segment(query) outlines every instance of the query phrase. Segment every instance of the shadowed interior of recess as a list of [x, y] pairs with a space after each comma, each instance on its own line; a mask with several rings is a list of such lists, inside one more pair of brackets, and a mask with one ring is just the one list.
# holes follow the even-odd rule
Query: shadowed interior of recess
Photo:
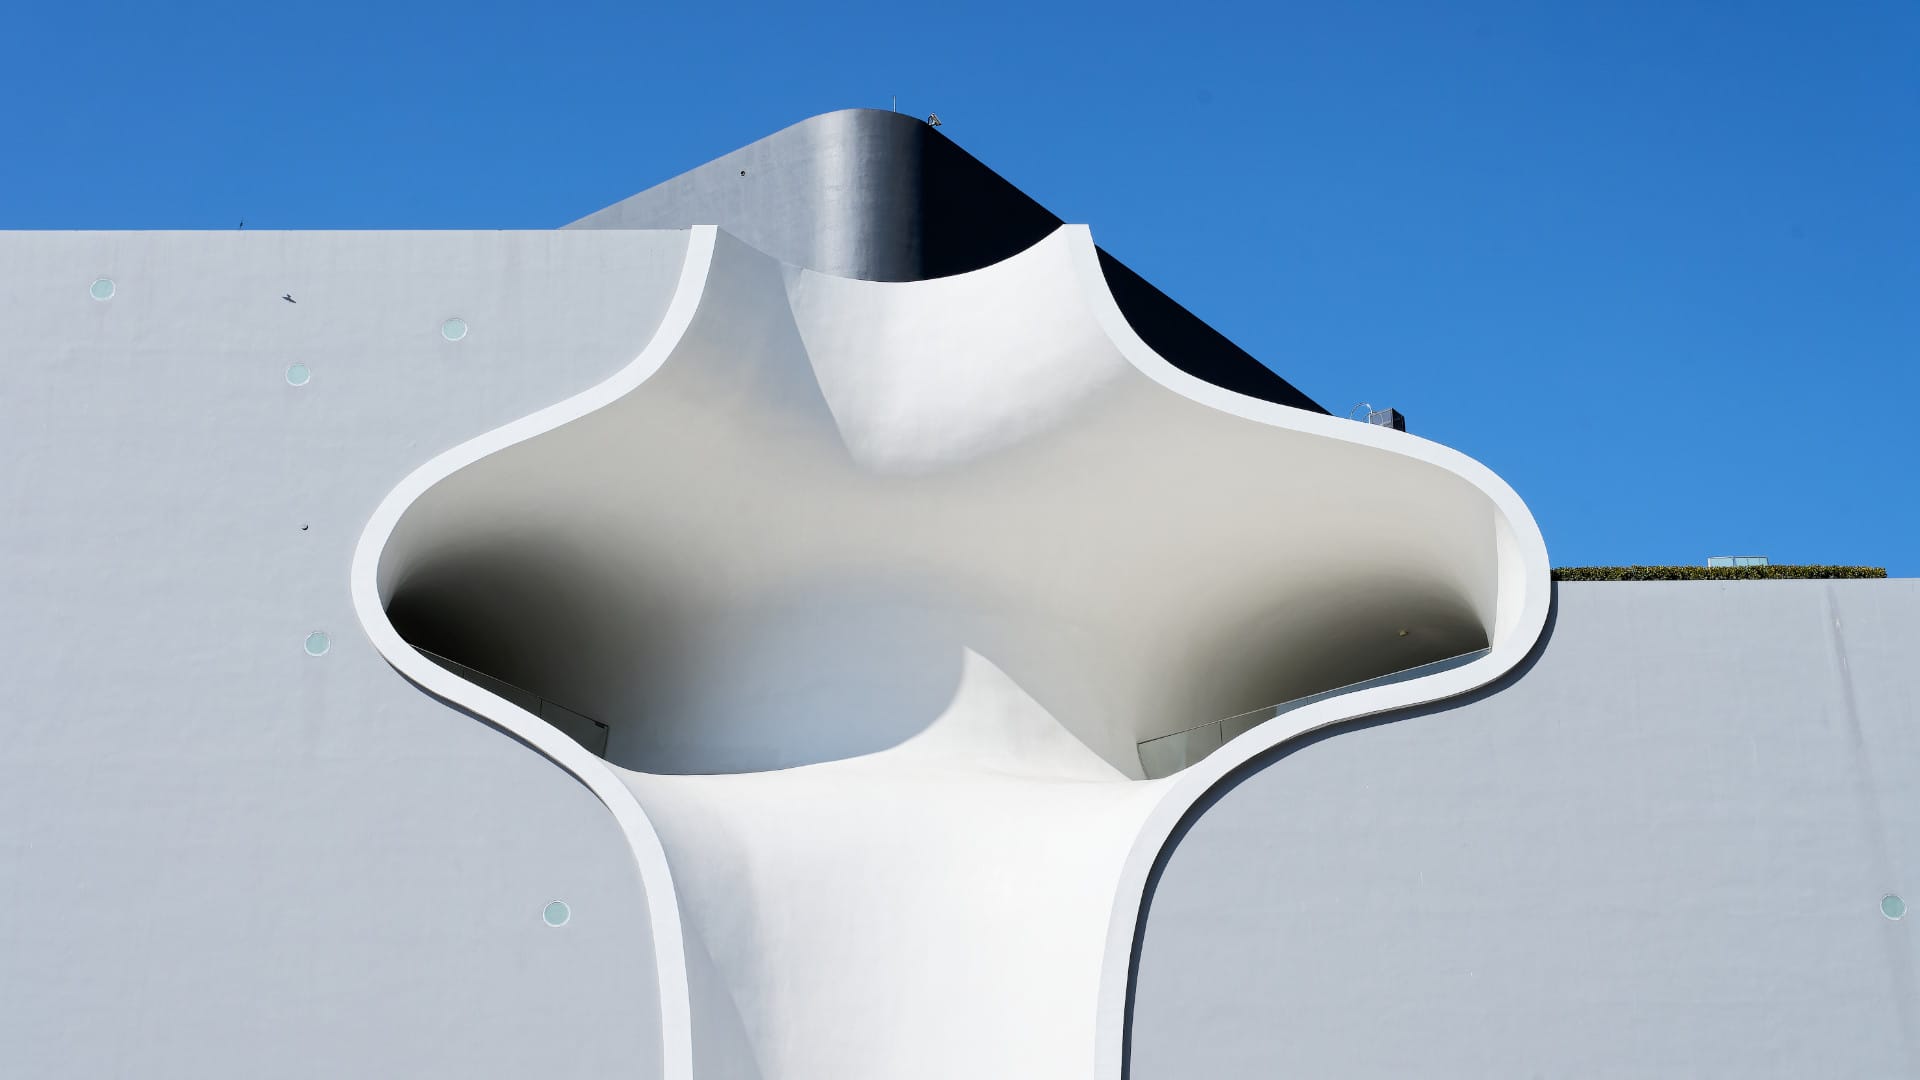
[[900, 285], [793, 272], [738, 241], [718, 236], [689, 322], [649, 353], [647, 374], [565, 421], [500, 446], [426, 487], [401, 514], [379, 557], [379, 588], [393, 626], [411, 645], [531, 695], [537, 710], [604, 724], [606, 759], [637, 771], [684, 774], [754, 772], [860, 757], [911, 744], [1016, 770], [1046, 758], [1048, 775], [1147, 776], [1141, 744], [1259, 709], [1485, 648], [1502, 609], [1501, 515], [1486, 493], [1405, 436], [1354, 423], [1228, 398], [1208, 405], [1104, 321], [1084, 233], [1063, 229], [1028, 251], [977, 273]]
[[[605, 595], [591, 572], [563, 581], [552, 563], [511, 565], [472, 563], [429, 567], [397, 592], [388, 613], [401, 635], [434, 662], [555, 726], [588, 749], [624, 767], [651, 772], [748, 772], [858, 756], [900, 744], [927, 730], [954, 705], [967, 652], [957, 615], [948, 633], [926, 620], [934, 612], [874, 595], [845, 597], [839, 609], [764, 610], [745, 634], [674, 633], [731, 640], [704, 646], [695, 640], [649, 642], [641, 626], [613, 641], [584, 641], [553, 633], [554, 626], [592, 626], [596, 597]], [[1169, 712], [1156, 727], [1131, 732], [1116, 744], [1131, 749], [1130, 759], [1111, 762], [1123, 773], [1151, 778], [1178, 772], [1266, 720], [1330, 694], [1431, 674], [1483, 654], [1485, 636], [1469, 617], [1425, 606], [1414, 627], [1383, 628], [1364, 613], [1354, 626], [1327, 625], [1311, 643], [1276, 626], [1272, 639], [1240, 641], [1234, 667], [1219, 665], [1216, 693], [1196, 694], [1192, 710]], [[634, 712], [636, 702], [688, 702], [690, 716]], [[753, 668], [730, 672], [723, 657], [691, 655], [714, 644]], [[1204, 701], [1262, 704], [1237, 709]], [[709, 683], [696, 691], [687, 679]]]
[[[1228, 418], [1159, 391], [1187, 468], [1206, 459], [1243, 463], [1230, 470], [1169, 473], [1135, 422], [1115, 422], [1107, 439], [1083, 435], [1073, 454], [1040, 446], [964, 478], [812, 474], [750, 424], [729, 435], [744, 447], [674, 447], [689, 430], [708, 437], [724, 423], [676, 400], [670, 376], [618, 403], [462, 468], [417, 500], [388, 545], [388, 617], [405, 640], [628, 769], [667, 773], [753, 772], [861, 756], [897, 747], [937, 727], [1017, 716], [1066, 731], [1123, 776], [1155, 776], [1189, 764], [1252, 724], [1241, 714], [1484, 649], [1493, 620], [1491, 509], [1463, 480], [1383, 454]], [[1013, 688], [985, 699], [964, 681], [977, 656]], [[1186, 439], [1175, 421], [1196, 422]]]

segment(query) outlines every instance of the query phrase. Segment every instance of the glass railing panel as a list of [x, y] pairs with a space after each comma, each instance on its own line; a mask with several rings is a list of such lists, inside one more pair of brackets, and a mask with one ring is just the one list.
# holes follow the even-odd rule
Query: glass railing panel
[[1462, 666], [1488, 654], [1488, 648], [1470, 652], [1289, 700], [1280, 704], [1250, 711], [1144, 741], [1137, 745], [1144, 774], [1148, 779], [1163, 778], [1194, 764], [1229, 741], [1282, 714], [1325, 699], [1365, 689], [1408, 681]]
[[539, 717], [597, 755], [604, 756], [610, 730], [606, 724], [547, 700], [532, 692], [430, 651], [416, 647], [417, 651], [440, 666]]
[[1143, 768], [1149, 778], [1170, 775], [1195, 763], [1222, 746], [1222, 730], [1218, 722], [1152, 740], [1138, 745]]
[[542, 719], [597, 755], [605, 756], [609, 730], [607, 725], [549, 701], [542, 699], [538, 714]]

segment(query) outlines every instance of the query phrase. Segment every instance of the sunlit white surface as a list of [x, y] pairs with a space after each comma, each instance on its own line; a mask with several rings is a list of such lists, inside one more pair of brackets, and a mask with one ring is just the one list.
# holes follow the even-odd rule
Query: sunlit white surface
[[[1128, 943], [1145, 869], [1174, 819], [1233, 763], [1297, 730], [1468, 689], [1511, 667], [1537, 635], [1545, 612], [1545, 552], [1526, 509], [1484, 468], [1422, 439], [1239, 397], [1186, 376], [1143, 348], [1110, 301], [1086, 230], [1069, 226], [1022, 255], [974, 274], [906, 285], [848, 281], [782, 266], [721, 234], [702, 229], [663, 335], [610, 383], [451, 452], [408, 479], [374, 518], [356, 558], [355, 601], [382, 651], [413, 679], [494, 719], [587, 780], [631, 830], [651, 894], [673, 888], [687, 982], [678, 988], [691, 1061], [752, 1063], [762, 1076], [1114, 1076]], [[1482, 647], [1487, 657], [1440, 675], [1317, 703], [1249, 732], [1199, 766], [1163, 781], [1141, 781], [1137, 743], [1202, 721]], [[416, 630], [468, 639], [424, 643], [609, 724], [608, 766], [516, 707], [419, 659], [386, 621], [389, 602]]]

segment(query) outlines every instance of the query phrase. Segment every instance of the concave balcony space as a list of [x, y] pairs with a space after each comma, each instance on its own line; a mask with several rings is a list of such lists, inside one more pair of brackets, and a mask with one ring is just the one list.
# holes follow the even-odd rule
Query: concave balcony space
[[1484, 489], [1421, 440], [1227, 393], [1173, 369], [1138, 342], [1114, 307], [1086, 230], [1069, 227], [994, 268], [921, 283], [856, 282], [784, 266], [719, 233], [692, 314], [637, 359], [627, 384], [543, 427], [537, 423], [426, 487], [400, 515], [379, 557], [378, 588], [393, 627], [408, 643], [607, 725], [605, 752], [661, 836], [684, 922], [697, 1059], [735, 1061], [748, 1076], [1086, 1076], [1117, 880], [1147, 816], [1172, 780], [1146, 780], [1140, 744], [1206, 723], [1484, 649], [1515, 616], [1514, 528]]
[[[855, 757], [898, 746], [930, 730], [960, 696], [969, 659], [991, 657], [965, 629], [1004, 621], [1002, 617], [869, 594], [849, 582], [836, 597], [796, 592], [810, 601], [713, 614], [711, 627], [678, 627], [629, 653], [572, 637], [565, 628], [588, 625], [596, 609], [558, 607], [511, 568], [497, 565], [467, 574], [426, 573], [398, 592], [388, 612], [400, 634], [436, 662], [555, 726], [614, 765], [641, 772], [676, 774], [757, 772]], [[1195, 762], [1225, 741], [1280, 713], [1334, 693], [1420, 676], [1450, 659], [1482, 656], [1485, 637], [1470, 622], [1410, 614], [1410, 604], [1384, 623], [1363, 619], [1359, 628], [1327, 625], [1311, 643], [1271, 626], [1267, 640], [1237, 640], [1224, 658], [1246, 666], [1207, 665], [1223, 683], [1241, 687], [1237, 698], [1195, 683], [1206, 676], [1181, 673], [1183, 694], [1162, 692], [1159, 714], [1112, 701], [1147, 737], [1073, 738], [1101, 757], [1116, 775], [1161, 777]], [[1066, 686], [1069, 701], [1099, 700], [1101, 668], [1157, 658], [1089, 662], [1084, 684]], [[1091, 635], [1085, 626], [1059, 625], [1021, 631], [1038, 648]], [[554, 594], [605, 595], [610, 582], [550, 585]], [[1177, 766], [1148, 753], [1185, 740]], [[633, 642], [645, 634], [636, 627], [615, 640]], [[1232, 705], [1261, 700], [1283, 702], [1235, 710]], [[1055, 725], [1060, 711], [1035, 698]], [[1020, 671], [1019, 655], [999, 670]]]
[[[1141, 776], [1137, 744], [1214, 720], [1487, 647], [1498, 601], [1498, 516], [1483, 493], [1454, 473], [1398, 454], [1219, 412], [1135, 368], [1110, 339], [1084, 293], [1106, 294], [1091, 247], [1068, 230], [991, 269], [923, 283], [858, 282], [783, 268], [722, 235], [700, 312], [643, 384], [604, 407], [479, 460], [430, 488], [401, 519], [380, 564], [391, 620], [407, 641], [607, 724], [606, 760], [633, 770], [666, 774], [756, 772], [875, 753], [922, 733], [953, 699], [969, 651], [997, 666], [1077, 741], [1123, 776]], [[1328, 426], [1343, 422], [1259, 402], [1260, 409]]]

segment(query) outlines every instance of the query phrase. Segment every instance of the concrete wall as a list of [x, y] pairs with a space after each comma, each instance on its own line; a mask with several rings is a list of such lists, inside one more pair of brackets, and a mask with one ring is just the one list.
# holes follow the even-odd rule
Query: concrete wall
[[1220, 788], [1166, 855], [1141, 935], [1132, 1030], [1132, 1080], [1293, 1076], [1887, 1077], [1920, 1075], [1920, 913], [1892, 922], [1879, 908], [1887, 893], [1920, 902], [1920, 581], [1562, 584], [1555, 621], [1532, 663], [1490, 693], [1307, 737]]
[[[645, 896], [614, 820], [583, 786], [511, 738], [435, 702], [385, 667], [356, 624], [346, 591], [348, 554], [374, 507], [406, 472], [443, 449], [594, 384], [632, 359], [660, 322], [686, 243], [679, 233], [575, 230], [547, 233], [33, 233], [0, 235], [0, 690], [0, 1076], [648, 1076], [662, 1056]], [[1170, 848], [1144, 920], [1134, 1005], [1132, 1076], [1911, 1075], [1920, 1070], [1916, 917], [1885, 919], [1882, 895], [1919, 899], [1920, 582], [1597, 584], [1562, 587], [1557, 619], [1535, 661], [1495, 693], [1315, 737], [1280, 751], [1217, 793]], [[555, 898], [572, 905], [572, 922], [555, 930], [539, 914]], [[453, 315], [471, 325], [459, 343], [439, 335]], [[302, 648], [314, 630], [332, 635], [324, 656]], [[116, 282], [110, 301], [87, 296], [99, 276]]]
[[[354, 619], [347, 591], [349, 554], [375, 506], [404, 474], [442, 449], [594, 384], [628, 362], [655, 331], [680, 268], [686, 233], [568, 231], [524, 233], [0, 233], [0, 664], [0, 1075], [11, 1077], [650, 1076], [661, 1058], [657, 994], [645, 899], [631, 855], [606, 809], [568, 774], [514, 740], [427, 697], [384, 664]], [[573, 909], [564, 928], [544, 926], [542, 908], [557, 898]], [[465, 341], [444, 341], [441, 323], [456, 315], [471, 325]], [[88, 285], [102, 274], [116, 282], [112, 300], [91, 300]], [[284, 372], [297, 361], [312, 372], [307, 386], [290, 387]], [[303, 650], [311, 631], [331, 634], [325, 656]]]

